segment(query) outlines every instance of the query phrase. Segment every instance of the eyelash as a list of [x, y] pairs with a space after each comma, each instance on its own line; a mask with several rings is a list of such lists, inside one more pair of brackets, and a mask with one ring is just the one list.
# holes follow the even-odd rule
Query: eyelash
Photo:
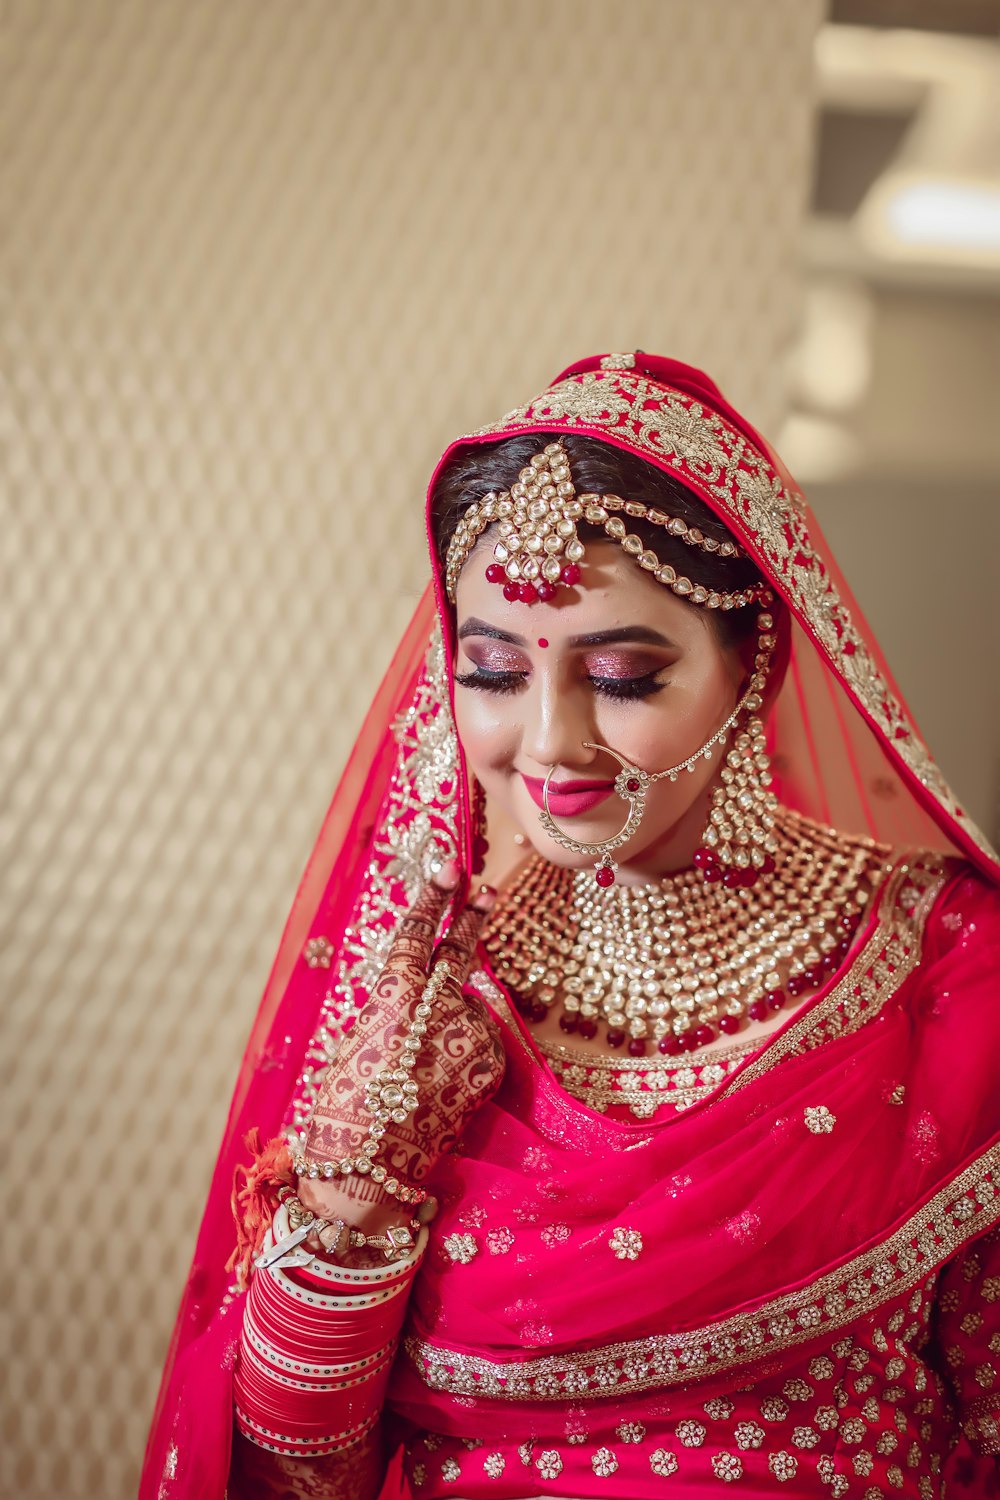
[[[650, 697], [662, 690], [666, 685], [655, 680], [661, 668], [640, 676], [632, 678], [606, 678], [592, 677], [588, 679], [599, 695], [615, 700], [638, 700]], [[480, 669], [464, 674], [456, 674], [455, 681], [458, 685], [501, 695], [514, 693], [525, 679], [525, 674], [510, 672], [488, 672]]]

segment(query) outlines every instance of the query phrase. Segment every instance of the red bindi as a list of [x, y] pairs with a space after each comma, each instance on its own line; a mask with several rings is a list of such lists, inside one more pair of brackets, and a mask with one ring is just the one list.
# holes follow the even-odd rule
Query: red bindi
[[538, 638], [538, 646], [541, 648], [546, 648], [549, 644], [546, 638]]

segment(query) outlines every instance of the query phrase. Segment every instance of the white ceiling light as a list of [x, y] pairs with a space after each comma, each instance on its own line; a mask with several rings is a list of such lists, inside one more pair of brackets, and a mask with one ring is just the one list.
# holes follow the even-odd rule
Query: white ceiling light
[[975, 250], [1000, 250], [1000, 186], [991, 184], [973, 184], [950, 181], [917, 181], [901, 187], [889, 196], [884, 208], [886, 223], [895, 236], [904, 244], [964, 248]]
[[868, 247], [878, 254], [900, 260], [920, 260], [932, 263], [956, 263], [993, 269], [1000, 266], [1000, 181], [937, 177], [917, 173], [889, 172], [872, 187], [859, 213], [859, 229]]

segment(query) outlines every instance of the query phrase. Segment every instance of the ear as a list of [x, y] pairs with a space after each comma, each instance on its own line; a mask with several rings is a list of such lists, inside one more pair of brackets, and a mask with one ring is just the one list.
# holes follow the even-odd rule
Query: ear
[[727, 649], [733, 685], [738, 697], [746, 689], [748, 681], [754, 670], [755, 658], [757, 654], [757, 634], [753, 633], [739, 643]]

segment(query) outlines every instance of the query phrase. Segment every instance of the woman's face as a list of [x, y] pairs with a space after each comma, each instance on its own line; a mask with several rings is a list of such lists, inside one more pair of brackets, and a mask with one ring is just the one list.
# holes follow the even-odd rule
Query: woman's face
[[[538, 852], [553, 863], [574, 868], [591, 867], [596, 857], [568, 852], [551, 840], [539, 821], [543, 780], [554, 765], [548, 805], [556, 822], [573, 838], [590, 844], [613, 836], [625, 822], [629, 806], [612, 789], [620, 765], [605, 751], [585, 748], [585, 741], [607, 746], [641, 769], [653, 773], [685, 761], [717, 731], [735, 707], [747, 671], [737, 650], [722, 646], [705, 611], [682, 600], [646, 574], [614, 542], [588, 542], [579, 587], [559, 589], [550, 603], [509, 602], [485, 574], [493, 549], [481, 543], [467, 561], [457, 585], [456, 721], [468, 763], [495, 807], [512, 820]], [[725, 753], [716, 747], [710, 760], [699, 760], [695, 771], [651, 786], [640, 828], [614, 856], [620, 865], [619, 881], [640, 880], [690, 862], [706, 820], [710, 790]]]

